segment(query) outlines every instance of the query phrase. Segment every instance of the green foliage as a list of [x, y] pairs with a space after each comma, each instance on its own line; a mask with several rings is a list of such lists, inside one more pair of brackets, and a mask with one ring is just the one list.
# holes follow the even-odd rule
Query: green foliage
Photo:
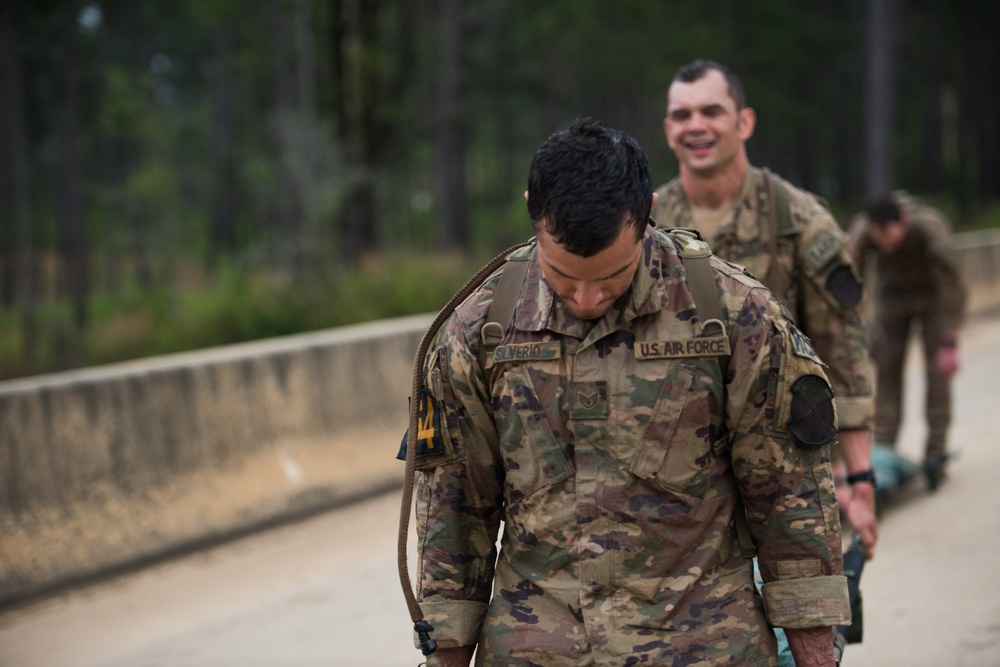
[[955, 228], [961, 230], [992, 229], [1000, 229], [1000, 203], [994, 203], [988, 207], [979, 215], [974, 219], [967, 222], [960, 220], [955, 224]]
[[39, 334], [32, 359], [28, 357], [15, 313], [0, 314], [0, 379], [4, 379], [284, 335], [373, 320], [439, 310], [479, 266], [459, 256], [422, 257], [401, 255], [390, 257], [371, 258], [355, 269], [330, 272], [304, 282], [270, 270], [247, 271], [231, 264], [181, 290], [144, 292], [137, 284], [129, 284], [115, 297], [95, 297], [90, 304], [91, 321], [78, 354], [68, 355], [65, 348], [73, 336], [69, 301], [53, 301], [36, 313]]
[[[22, 124], [12, 112], [0, 128], [0, 146], [15, 148], [22, 137], [26, 183], [15, 183], [11, 169], [0, 170], [0, 299], [0, 375], [11, 376], [436, 310], [476, 265], [438, 254], [446, 198], [467, 202], [468, 253], [488, 257], [530, 234], [522, 195], [532, 154], [550, 132], [586, 115], [633, 134], [645, 148], [657, 185], [676, 175], [677, 165], [661, 134], [666, 90], [677, 67], [700, 56], [729, 64], [740, 74], [759, 120], [749, 145], [750, 159], [827, 198], [845, 223], [864, 202], [867, 175], [865, 114], [867, 2], [789, 3], [785, 0], [703, 3], [638, 0], [501, 0], [479, 3], [373, 2], [186, 0], [171, 4], [109, 1], [87, 5], [101, 15], [71, 32], [78, 4], [18, 2], [5, 16], [20, 48], [0, 64], [23, 82], [23, 91], [5, 86], [5, 108], [22, 110]], [[928, 195], [962, 230], [995, 223], [1000, 192], [1000, 94], [993, 83], [1000, 50], [989, 32], [1000, 12], [991, 3], [929, 1], [897, 4], [899, 37], [892, 130], [892, 185]], [[13, 209], [23, 210], [36, 264], [27, 276], [13, 276]], [[444, 109], [442, 77], [449, 38], [456, 37], [459, 99]], [[69, 286], [90, 283], [89, 321], [81, 331], [74, 322]], [[462, 162], [466, 193], [443, 192], [441, 171]], [[445, 157], [440, 128], [456, 129], [461, 141]], [[31, 304], [18, 303], [19, 287], [30, 282]], [[73, 220], [86, 221], [86, 239], [74, 238]]]

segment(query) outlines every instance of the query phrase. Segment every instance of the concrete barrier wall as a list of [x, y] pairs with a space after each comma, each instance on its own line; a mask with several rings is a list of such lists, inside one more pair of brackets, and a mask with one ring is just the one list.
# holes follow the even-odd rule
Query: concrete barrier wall
[[[406, 404], [415, 349], [432, 316], [418, 316], [159, 358], [0, 383], [0, 606], [16, 603], [62, 587], [164, 557], [394, 487], [402, 483], [402, 464], [393, 459], [406, 423]], [[970, 290], [970, 313], [1000, 310], [1000, 231], [961, 234], [957, 243]]]
[[969, 291], [968, 312], [972, 315], [991, 313], [1000, 309], [1000, 230], [991, 229], [959, 234], [956, 239], [956, 246], [960, 256], [961, 268]]
[[171, 554], [399, 485], [403, 468], [394, 458], [404, 428], [414, 353], [431, 316], [421, 316], [0, 383], [0, 605], [10, 604], [59, 587]]

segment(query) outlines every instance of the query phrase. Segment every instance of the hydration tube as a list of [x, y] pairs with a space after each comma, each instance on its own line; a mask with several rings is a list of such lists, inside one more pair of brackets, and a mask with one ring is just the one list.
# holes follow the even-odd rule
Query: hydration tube
[[401, 585], [422, 653], [426, 658], [426, 667], [437, 667], [442, 664], [435, 654], [437, 647], [436, 641], [430, 637], [433, 627], [424, 619], [410, 579], [406, 555], [410, 517], [412, 509], [415, 468], [415, 454], [418, 430], [419, 408], [419, 399], [424, 383], [424, 361], [427, 350], [441, 326], [460, 304], [494, 272], [505, 263], [511, 253], [532, 242], [528, 241], [511, 247], [499, 254], [469, 280], [447, 303], [437, 315], [421, 339], [415, 358], [409, 408], [409, 420], [406, 452], [405, 475], [399, 525], [397, 559]]

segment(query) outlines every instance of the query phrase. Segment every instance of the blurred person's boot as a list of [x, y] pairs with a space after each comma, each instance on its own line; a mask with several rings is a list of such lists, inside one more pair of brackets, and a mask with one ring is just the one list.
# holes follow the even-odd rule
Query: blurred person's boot
[[948, 462], [951, 457], [949, 453], [926, 459], [922, 465], [922, 469], [927, 482], [928, 490], [935, 491], [941, 486], [946, 476], [946, 470]]

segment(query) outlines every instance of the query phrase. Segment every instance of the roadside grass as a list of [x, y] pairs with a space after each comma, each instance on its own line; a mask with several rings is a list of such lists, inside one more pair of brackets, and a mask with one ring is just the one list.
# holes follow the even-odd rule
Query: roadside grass
[[20, 312], [0, 312], [0, 380], [328, 328], [373, 320], [437, 311], [480, 265], [455, 253], [428, 257], [397, 255], [364, 258], [355, 268], [303, 271], [293, 276], [272, 270], [241, 270], [232, 266], [193, 278], [190, 270], [174, 289], [142, 290], [134, 283], [117, 290], [115, 296], [97, 295], [88, 302], [88, 321], [81, 334], [73, 323], [72, 305], [64, 299], [43, 303], [32, 309], [30, 325]]

